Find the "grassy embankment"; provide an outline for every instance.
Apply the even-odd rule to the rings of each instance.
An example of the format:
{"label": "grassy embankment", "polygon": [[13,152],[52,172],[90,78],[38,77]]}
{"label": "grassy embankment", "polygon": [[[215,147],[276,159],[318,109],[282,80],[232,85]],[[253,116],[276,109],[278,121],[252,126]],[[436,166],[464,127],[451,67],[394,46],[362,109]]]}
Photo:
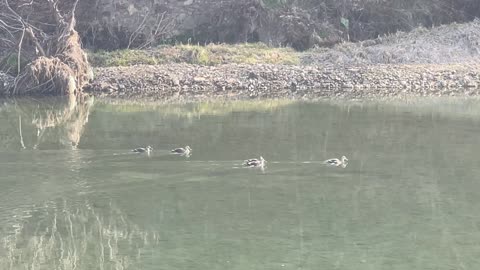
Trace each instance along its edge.
{"label": "grassy embankment", "polygon": [[330,48],[314,48],[301,52],[296,51],[290,48],[283,48],[270,47],[262,43],[230,45],[226,44],[200,46],[194,45],[178,45],[162,46],[147,50],[123,50],[108,52],[89,53],[91,64],[96,67],[113,66],[127,66],[137,64],[187,63],[205,65],[214,65],[231,63],[248,64],[331,64],[343,65],[348,64],[362,65],[369,64],[433,64],[466,63],[478,62],[480,38],[480,19],[468,23],[443,25],[430,29],[421,27],[409,32],[397,32],[393,34],[378,37],[372,40],[340,43]]}
{"label": "grassy embankment", "polygon": [[104,51],[94,52],[89,52],[89,61],[93,67],[128,66],[138,64],[145,64],[149,65],[175,63],[184,63],[204,65],[215,65],[232,63],[243,64],[283,64],[292,65],[300,63],[299,54],[290,48],[273,48],[261,43],[254,44],[239,44],[235,45],[219,44],[210,44],[205,46],[189,45],[160,46],[156,48],[145,50],[121,50],[108,52]]}

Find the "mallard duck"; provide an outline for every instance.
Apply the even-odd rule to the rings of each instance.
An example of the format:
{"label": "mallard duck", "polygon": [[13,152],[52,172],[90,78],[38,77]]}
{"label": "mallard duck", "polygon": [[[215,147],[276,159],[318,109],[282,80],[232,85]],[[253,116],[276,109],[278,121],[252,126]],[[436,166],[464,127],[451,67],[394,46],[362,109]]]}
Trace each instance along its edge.
{"label": "mallard duck", "polygon": [[187,145],[187,146],[184,147],[186,148],[176,148],[170,151],[173,153],[183,155],[189,156],[191,153],[192,149]]}
{"label": "mallard duck", "polygon": [[254,158],[252,159],[248,159],[244,161],[242,165],[246,167],[264,167],[266,162],[267,162],[261,155],[259,159]]}
{"label": "mallard duck", "polygon": [[348,159],[344,156],[342,156],[341,159],[334,158],[332,159],[325,160],[323,163],[327,165],[334,166],[341,166],[345,168],[346,167],[348,163]]}
{"label": "mallard duck", "polygon": [[152,152],[153,148],[150,146],[148,146],[144,148],[143,147],[141,148],[137,148],[132,150],[132,152],[137,153],[145,153],[149,154]]}

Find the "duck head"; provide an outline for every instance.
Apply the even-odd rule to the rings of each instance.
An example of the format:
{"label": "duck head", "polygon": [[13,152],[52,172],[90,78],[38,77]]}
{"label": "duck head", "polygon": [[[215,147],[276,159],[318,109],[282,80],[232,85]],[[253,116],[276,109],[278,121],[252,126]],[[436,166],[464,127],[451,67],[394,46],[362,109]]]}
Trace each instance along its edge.
{"label": "duck head", "polygon": [[347,163],[348,161],[347,157],[346,156],[342,156],[341,159],[342,163]]}

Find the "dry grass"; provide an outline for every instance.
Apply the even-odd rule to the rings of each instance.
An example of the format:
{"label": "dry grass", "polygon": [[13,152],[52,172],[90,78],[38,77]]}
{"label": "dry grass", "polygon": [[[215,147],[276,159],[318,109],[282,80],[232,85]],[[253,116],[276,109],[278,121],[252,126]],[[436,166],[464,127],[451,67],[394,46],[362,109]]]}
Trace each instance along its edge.
{"label": "dry grass", "polygon": [[77,32],[73,31],[68,35],[61,38],[56,47],[58,53],[53,56],[40,56],[28,64],[21,75],[19,75],[19,81],[15,88],[14,94],[26,94],[30,93],[39,94],[49,94],[74,95],[80,92],[83,87],[90,79],[90,67],[87,60],[87,56],[81,48],[80,42],[80,38]]}
{"label": "dry grass", "polygon": [[332,48],[315,48],[305,52],[297,52],[290,48],[273,48],[261,43],[251,44],[228,45],[222,44],[218,45],[212,44],[206,46],[188,45],[164,46],[154,49],[142,51],[130,50],[94,53],[90,55],[91,63],[95,66],[125,66],[139,64],[187,63],[203,65],[214,65],[231,63],[250,64],[283,64],[294,65],[298,64],[339,65],[400,64],[441,64],[475,62],[480,58],[480,34],[478,30],[480,26],[480,20],[476,19],[470,23],[446,25],[429,29],[421,27],[409,32],[398,32],[394,34],[379,37],[375,39],[354,43],[347,42],[338,44]]}
{"label": "dry grass", "polygon": [[339,44],[332,48],[323,48],[313,49],[305,53],[302,57],[302,62],[306,64],[334,64],[339,65],[352,64],[356,65],[379,64],[441,64],[456,63],[477,62],[480,56],[480,50],[478,46],[480,43],[480,20],[477,19],[469,23],[461,24],[452,24],[428,29],[421,27],[407,33],[400,32],[390,35],[378,37],[377,39],[364,41],[356,43],[345,43]]}
{"label": "dry grass", "polygon": [[297,53],[292,48],[273,48],[261,43],[253,44],[239,44],[235,45],[217,44],[211,44],[204,46],[186,44],[182,44],[173,46],[161,46],[157,48],[148,50],[123,50],[108,52],[102,51],[89,54],[89,59],[91,64],[96,67],[119,66],[128,66],[138,64],[145,64],[149,65],[173,63],[186,63],[202,65],[215,65],[231,63],[246,64],[285,64],[289,65],[298,64],[300,61]]}

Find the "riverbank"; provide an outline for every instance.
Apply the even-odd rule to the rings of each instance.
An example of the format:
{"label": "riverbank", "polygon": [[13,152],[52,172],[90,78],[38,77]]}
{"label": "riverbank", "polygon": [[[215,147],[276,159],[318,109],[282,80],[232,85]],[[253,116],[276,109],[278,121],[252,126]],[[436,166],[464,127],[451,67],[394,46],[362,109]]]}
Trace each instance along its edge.
{"label": "riverbank", "polygon": [[378,98],[404,96],[479,96],[480,78],[480,56],[480,20],[475,20],[469,23],[446,25],[429,29],[419,28],[407,33],[399,33],[357,43],[343,43],[330,48],[313,49],[305,52],[296,52],[287,48],[272,48],[262,44],[212,45],[203,46],[187,45],[166,46],[148,50],[139,51],[131,50],[108,53],[103,52],[91,54],[92,63],[97,66],[94,82],[88,87],[88,91],[100,97],[127,99],[166,100],[186,101],[222,98],[228,99],[277,98],[304,99],[331,98]]}
{"label": "riverbank", "polygon": [[420,28],[408,33],[401,33],[356,43],[343,43],[330,48],[320,48],[298,53],[290,48],[273,48],[260,43],[228,45],[224,44],[162,46],[145,50],[127,50],[89,53],[90,62],[95,68],[95,78],[84,90],[98,97],[118,99],[161,101],[189,101],[219,99],[249,99],[276,98],[299,99],[337,98],[379,98],[405,96],[479,96],[480,86],[480,21],[476,20],[469,23],[446,25],[430,29]]}
{"label": "riverbank", "polygon": [[141,65],[125,67],[111,67],[97,69],[94,82],[87,88],[87,92],[99,97],[126,99],[136,99],[156,101],[182,101],[216,99],[288,98],[295,99],[340,98],[380,98],[402,96],[480,96],[480,64],[446,64],[442,65],[430,64],[343,66],[323,66],[313,65],[307,66],[259,64],[255,65],[239,64],[229,64],[213,66],[203,66],[188,64],[170,64],[168,65]]}
{"label": "riverbank", "polygon": [[89,52],[89,62],[93,67],[127,66],[143,64],[148,65],[183,63],[208,66],[231,64],[267,64],[290,65],[335,65],[340,66],[390,64],[441,64],[464,63],[480,63],[480,19],[468,23],[443,25],[429,29],[419,27],[410,32],[398,32],[393,34],[359,42],[344,42],[331,47],[320,47],[301,52],[285,47],[273,47],[260,43],[224,44],[208,44],[203,46],[188,44],[167,45],[141,50],[126,50]]}

